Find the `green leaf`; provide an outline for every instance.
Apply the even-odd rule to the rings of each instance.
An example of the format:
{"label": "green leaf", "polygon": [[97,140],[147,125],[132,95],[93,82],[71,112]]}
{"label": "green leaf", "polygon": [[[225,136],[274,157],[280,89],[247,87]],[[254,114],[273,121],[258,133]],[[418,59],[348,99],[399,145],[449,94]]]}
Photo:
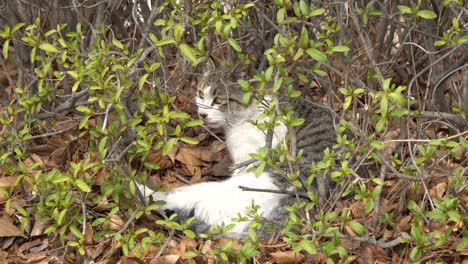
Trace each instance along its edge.
{"label": "green leaf", "polygon": [[90,192],[91,190],[91,189],[88,184],[83,181],[84,180],[76,179],[75,182],[76,186],[84,192]]}
{"label": "green leaf", "polygon": [[4,42],[2,51],[3,57],[6,61],[8,58],[8,52],[10,39],[8,39]]}
{"label": "green leaf", "polygon": [[179,45],[179,48],[184,55],[194,64],[197,62],[196,53],[196,52],[193,48],[188,45],[184,43],[183,43]]}
{"label": "green leaf", "polygon": [[163,146],[162,153],[165,157],[167,155],[174,145],[178,142],[178,138],[170,138],[168,141],[167,140]]}
{"label": "green leaf", "polygon": [[352,101],[352,97],[351,96],[347,96],[345,99],[345,102],[343,104],[343,108],[344,110],[348,109]]}
{"label": "green leaf", "polygon": [[156,45],[158,47],[170,44],[172,44],[176,43],[175,40],[171,39],[162,39],[164,40],[154,41],[153,40],[154,45]]}
{"label": "green leaf", "polygon": [[266,164],[267,163],[262,163],[256,168],[255,172],[255,176],[259,177],[265,168]]}
{"label": "green leaf", "polygon": [[69,228],[69,229],[71,232],[72,233],[78,238],[82,238],[84,236],[74,225],[70,225]]}
{"label": "green leaf", "polygon": [[121,50],[125,49],[124,48],[123,44],[118,40],[115,38],[112,39],[112,44]]}
{"label": "green leaf", "polygon": [[405,14],[411,14],[412,12],[411,8],[407,6],[402,5],[398,5],[397,7],[400,11],[401,12]]}
{"label": "green leaf", "polygon": [[196,120],[192,120],[186,123],[185,126],[186,127],[190,127],[203,125],[203,120],[197,119]]}
{"label": "green leaf", "polygon": [[46,51],[51,52],[58,52],[58,49],[54,46],[51,44],[47,43],[43,43],[39,45],[39,48]]}
{"label": "green leaf", "polygon": [[231,46],[232,48],[238,52],[241,52],[242,50],[238,43],[233,39],[232,38],[228,38],[228,42]]}
{"label": "green leaf", "polygon": [[284,8],[280,8],[277,13],[277,20],[278,24],[282,25],[284,22],[285,13],[285,9]]}
{"label": "green leaf", "polygon": [[348,224],[359,236],[363,236],[364,235],[366,231],[365,232],[365,227],[360,223],[354,220],[352,220],[348,222]]}
{"label": "green leaf", "polygon": [[89,115],[93,112],[86,106],[84,105],[80,105],[75,108],[75,109],[79,111],[88,115]]}
{"label": "green leaf", "polygon": [[197,139],[189,137],[181,137],[180,140],[186,143],[195,145],[196,144],[200,143],[199,142]]}
{"label": "green leaf", "polygon": [[385,146],[385,144],[379,141],[375,140],[374,140],[370,142],[370,145],[376,149],[379,150],[383,149]]}
{"label": "green leaf", "polygon": [[306,53],[312,58],[319,62],[327,62],[328,60],[328,59],[325,54],[324,54],[320,51],[314,48],[310,48],[306,50]]}
{"label": "green leaf", "polygon": [[195,233],[191,230],[188,229],[183,231],[184,235],[190,238],[194,238],[195,237]]}
{"label": "green leaf", "polygon": [[252,90],[249,88],[251,88],[249,83],[246,81],[242,79],[238,79],[240,80],[237,80],[237,82],[241,87],[244,91],[248,91]]}
{"label": "green leaf", "polygon": [[309,15],[309,11],[307,6],[304,0],[300,0],[299,5],[301,12],[305,17],[308,17]]}
{"label": "green leaf", "polygon": [[309,15],[310,17],[317,16],[324,14],[327,11],[323,8],[319,8],[319,9],[312,10]]}
{"label": "green leaf", "polygon": [[138,82],[138,88],[141,90],[149,75],[148,73],[147,73],[143,75]]}
{"label": "green leaf", "polygon": [[456,45],[462,44],[468,42],[468,35],[465,35],[455,40],[454,43]]}
{"label": "green leaf", "polygon": [[433,19],[437,17],[437,16],[433,11],[427,10],[421,10],[417,12],[416,15],[422,18],[427,19]]}
{"label": "green leaf", "polygon": [[350,48],[346,46],[336,46],[334,47],[333,47],[331,51],[334,52],[341,52],[346,53],[350,51]]}
{"label": "green leaf", "polygon": [[249,104],[252,93],[253,92],[248,92],[244,94],[242,98],[242,104],[247,105]]}
{"label": "green leaf", "polygon": [[301,48],[306,49],[308,47],[310,39],[308,33],[308,31],[304,25],[301,32],[300,41]]}
{"label": "green leaf", "polygon": [[310,254],[313,255],[317,254],[317,250],[314,244],[311,242],[307,240],[301,240],[300,245],[300,246]]}
{"label": "green leaf", "polygon": [[378,121],[375,127],[377,133],[378,131],[378,133],[382,132],[384,128],[387,121],[385,117],[381,117]]}
{"label": "green leaf", "polygon": [[184,253],[184,258],[187,259],[193,258],[199,255],[197,253],[192,251],[189,251]]}

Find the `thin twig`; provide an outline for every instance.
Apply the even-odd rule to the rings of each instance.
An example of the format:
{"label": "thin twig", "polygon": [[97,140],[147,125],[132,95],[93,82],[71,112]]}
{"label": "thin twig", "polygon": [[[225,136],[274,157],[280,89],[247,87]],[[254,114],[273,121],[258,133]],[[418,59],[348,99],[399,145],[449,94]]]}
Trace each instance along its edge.
{"label": "thin twig", "polygon": [[298,195],[303,198],[309,198],[306,193],[287,191],[289,190],[278,190],[268,189],[252,188],[243,186],[239,186],[237,187],[244,191],[259,192],[271,193],[280,194],[285,194],[296,197],[296,195]]}
{"label": "thin twig", "polygon": [[[401,173],[394,168],[387,160],[384,156],[377,151],[373,152],[381,159],[383,163],[387,168],[391,170],[395,177],[399,178],[414,181],[418,181],[422,179],[420,178],[414,177]],[[423,180],[427,179],[427,177],[421,176]]]}

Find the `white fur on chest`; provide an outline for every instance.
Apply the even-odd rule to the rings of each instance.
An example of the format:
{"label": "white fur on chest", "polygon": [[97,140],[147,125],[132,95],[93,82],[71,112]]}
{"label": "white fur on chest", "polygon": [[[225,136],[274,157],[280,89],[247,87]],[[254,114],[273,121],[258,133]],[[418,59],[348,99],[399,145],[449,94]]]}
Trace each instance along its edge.
{"label": "white fur on chest", "polygon": [[[266,133],[260,130],[254,125],[248,122],[244,122],[226,131],[226,139],[225,143],[235,165],[245,161],[251,159],[249,153],[256,153],[261,147],[265,146],[266,142]],[[283,140],[287,133],[287,128],[284,124],[280,124],[280,125],[276,127],[273,136],[272,146],[275,147]]]}

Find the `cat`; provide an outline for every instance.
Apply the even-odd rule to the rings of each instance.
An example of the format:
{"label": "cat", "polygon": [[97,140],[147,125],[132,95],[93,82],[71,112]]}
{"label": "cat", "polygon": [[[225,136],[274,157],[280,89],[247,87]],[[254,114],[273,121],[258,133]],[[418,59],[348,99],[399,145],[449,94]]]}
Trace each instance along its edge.
{"label": "cat", "polygon": [[[152,196],[153,200],[162,200],[166,202],[160,209],[177,212],[182,219],[193,215],[197,219],[189,226],[197,235],[207,231],[210,227],[233,223],[232,219],[237,217],[239,213],[244,216],[247,208],[254,204],[260,206],[260,212],[265,220],[265,224],[257,233],[259,239],[266,240],[272,234],[266,229],[272,226],[277,231],[289,214],[283,207],[295,202],[297,198],[283,192],[293,190],[293,186],[288,179],[267,167],[258,178],[253,172],[249,172],[243,168],[234,171],[229,179],[218,182],[205,182],[173,189],[168,192],[153,192],[147,187],[143,185],[137,185],[145,197]],[[259,115],[263,113],[269,98],[260,103],[252,99],[246,106],[242,102],[243,92],[237,82],[240,77],[237,71],[218,66],[211,58],[206,63],[203,74],[198,83],[196,101],[199,116],[209,128],[224,128],[226,147],[235,165],[245,162],[251,159],[250,153],[255,153],[262,147],[266,146],[266,133],[257,128],[250,120],[255,121]],[[335,142],[336,135],[333,118],[329,110],[302,99],[284,99],[282,106],[287,107],[293,107],[294,111],[306,120],[303,124],[294,128],[297,150],[304,149],[302,158],[299,162],[302,168],[310,168],[311,162],[320,160],[323,156],[323,149],[332,146]],[[234,222],[234,228],[222,235],[240,239],[247,237],[249,221]],[[272,148],[284,141],[288,131],[287,127],[282,123],[273,130]],[[243,191],[239,186],[258,189],[275,190],[279,193],[253,191]]]}

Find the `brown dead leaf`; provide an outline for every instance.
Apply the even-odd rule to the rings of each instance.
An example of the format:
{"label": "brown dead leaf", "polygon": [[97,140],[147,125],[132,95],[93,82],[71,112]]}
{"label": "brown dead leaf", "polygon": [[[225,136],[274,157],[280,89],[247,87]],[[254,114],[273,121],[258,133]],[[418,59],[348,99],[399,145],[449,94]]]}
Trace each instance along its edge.
{"label": "brown dead leaf", "polygon": [[110,220],[109,225],[109,229],[112,230],[116,230],[116,231],[121,229],[125,223],[120,216],[116,215],[113,215]]}
{"label": "brown dead leaf", "polygon": [[179,151],[177,153],[175,157],[175,159],[188,166],[195,167],[200,167],[205,165],[198,157],[194,155],[190,148],[186,147],[179,147]]}
{"label": "brown dead leaf", "polygon": [[181,257],[178,255],[166,255],[150,261],[150,264],[173,264],[177,263],[177,262]]}
{"label": "brown dead leaf", "polygon": [[41,252],[37,253],[31,253],[25,256],[27,258],[26,263],[38,263],[46,259],[48,255],[48,253],[46,252]]}
{"label": "brown dead leaf", "polygon": [[30,234],[30,236],[37,236],[42,235],[44,230],[51,225],[51,220],[49,219],[42,219],[37,215],[36,214],[34,224]]}
{"label": "brown dead leaf", "polygon": [[398,226],[399,230],[404,232],[408,232],[411,228],[410,222],[412,217],[411,215],[406,215],[408,216],[405,216],[401,219],[400,220],[397,226]]}
{"label": "brown dead leaf", "polygon": [[440,200],[441,200],[443,196],[447,190],[447,184],[446,182],[442,182],[440,183],[439,183],[433,188],[429,191],[431,196],[431,197],[436,198]]}
{"label": "brown dead leaf", "polygon": [[1,217],[0,218],[0,224],[1,228],[0,229],[0,237],[4,237],[19,236],[24,237],[24,236],[18,227],[17,227],[12,223],[11,219],[5,216]]}
{"label": "brown dead leaf", "polygon": [[84,240],[84,245],[92,245],[93,243],[94,230],[92,224],[88,222],[86,222],[86,226]]}
{"label": "brown dead leaf", "polygon": [[384,136],[385,145],[385,149],[384,149],[387,154],[392,154],[394,151],[397,145],[397,142],[393,142],[392,140],[395,140],[399,138],[400,134],[400,129],[394,129],[396,130],[391,130],[387,133]]}
{"label": "brown dead leaf", "polygon": [[305,256],[300,253],[292,251],[288,251],[284,252],[279,251],[277,252],[269,253],[278,264],[291,264],[300,263],[304,260]]}
{"label": "brown dead leaf", "polygon": [[41,245],[43,242],[39,239],[37,239],[32,241],[24,243],[17,249],[18,250],[16,251],[21,253],[26,251],[34,247]]}
{"label": "brown dead leaf", "polygon": [[16,185],[13,183],[15,183],[16,177],[14,176],[7,176],[5,177],[1,177],[0,180],[0,187],[6,188],[10,188]]}
{"label": "brown dead leaf", "polygon": [[184,236],[185,237],[182,237],[179,243],[181,248],[184,248],[184,252],[191,251],[197,246],[197,242],[192,238]]}
{"label": "brown dead leaf", "polygon": [[43,157],[40,156],[34,153],[31,156],[32,159],[39,164],[40,164],[40,167],[44,169],[46,168],[46,165],[44,161]]}
{"label": "brown dead leaf", "polygon": [[170,168],[174,166],[174,164],[172,160],[167,157],[163,157],[161,152],[159,151],[155,152],[151,152],[146,159],[145,162],[149,162],[154,163],[159,165],[159,169],[162,170]]}

